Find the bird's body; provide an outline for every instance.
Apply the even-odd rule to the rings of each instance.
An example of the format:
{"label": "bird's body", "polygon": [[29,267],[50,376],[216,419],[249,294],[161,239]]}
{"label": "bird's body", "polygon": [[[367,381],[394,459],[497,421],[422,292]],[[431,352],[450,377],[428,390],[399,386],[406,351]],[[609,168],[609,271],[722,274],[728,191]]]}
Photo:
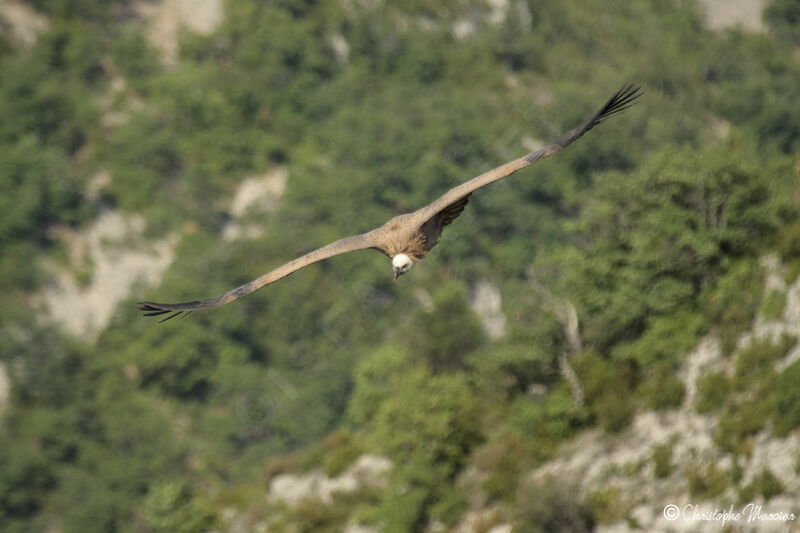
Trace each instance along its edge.
{"label": "bird's body", "polygon": [[395,279],[409,270],[427,254],[438,242],[444,228],[455,220],[465,208],[472,193],[476,190],[513,173],[536,162],[559,152],[603,120],[630,107],[641,94],[638,87],[626,86],[612,96],[601,109],[588,120],[553,143],[535,152],[509,162],[452,188],[432,203],[414,212],[396,216],[372,231],[336,241],[302,256],[271,271],[251,282],[213,298],[174,304],[162,304],[151,302],[139,302],[137,306],[149,316],[171,313],[162,321],[197,310],[219,307],[277,281],[306,266],[336,255],[362,249],[376,249],[391,258]]}

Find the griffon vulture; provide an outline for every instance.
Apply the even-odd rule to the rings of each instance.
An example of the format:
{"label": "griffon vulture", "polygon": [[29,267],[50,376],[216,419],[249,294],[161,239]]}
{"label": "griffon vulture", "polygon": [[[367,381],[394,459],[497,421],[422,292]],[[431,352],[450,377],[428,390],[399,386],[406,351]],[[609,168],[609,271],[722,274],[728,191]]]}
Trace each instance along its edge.
{"label": "griffon vulture", "polygon": [[478,189],[503,178],[542,159],[558,153],[602,121],[630,107],[642,94],[639,87],[627,85],[614,94],[592,117],[554,142],[534,152],[482,174],[451,189],[430,204],[414,212],[394,217],[381,226],[366,233],[342,239],[310,252],[277,268],[246,284],[218,296],[201,300],[170,304],[138,301],[137,306],[147,316],[169,314],[162,322],[184,313],[222,306],[279,280],[311,264],[333,256],[363,249],[376,249],[391,258],[394,280],[406,273],[436,245],[445,226],[449,225],[464,209],[472,193]]}

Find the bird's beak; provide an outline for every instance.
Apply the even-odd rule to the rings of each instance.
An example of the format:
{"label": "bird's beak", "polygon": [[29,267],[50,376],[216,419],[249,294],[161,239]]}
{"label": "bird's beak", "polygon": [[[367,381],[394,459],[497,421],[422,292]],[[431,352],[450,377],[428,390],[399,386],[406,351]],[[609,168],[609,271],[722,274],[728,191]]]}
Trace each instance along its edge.
{"label": "bird's beak", "polygon": [[393,279],[396,281],[401,273],[399,268],[394,268],[394,274]]}

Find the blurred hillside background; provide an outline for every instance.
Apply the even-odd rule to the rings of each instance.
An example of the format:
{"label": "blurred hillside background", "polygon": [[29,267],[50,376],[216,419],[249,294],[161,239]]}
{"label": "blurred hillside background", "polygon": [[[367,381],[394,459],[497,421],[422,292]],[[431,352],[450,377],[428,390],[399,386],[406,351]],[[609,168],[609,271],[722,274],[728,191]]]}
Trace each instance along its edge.
{"label": "blurred hillside background", "polygon": [[[800,1],[638,0],[265,1],[253,0],[3,0],[0,4],[0,421],[0,530],[4,532],[405,531],[505,532],[706,530],[707,523],[665,521],[664,505],[693,503],[712,509],[757,502],[769,511],[800,512]],[[135,300],[175,301],[216,295],[333,239],[369,230],[390,217],[424,205],[452,186],[551,141],[589,116],[618,88],[628,81],[643,85],[642,103],[598,127],[560,155],[479,192],[426,261],[395,283],[386,257],[372,252],[348,254],[313,266],[230,306],[159,325],[135,312]],[[783,532],[785,522],[746,526]]]}

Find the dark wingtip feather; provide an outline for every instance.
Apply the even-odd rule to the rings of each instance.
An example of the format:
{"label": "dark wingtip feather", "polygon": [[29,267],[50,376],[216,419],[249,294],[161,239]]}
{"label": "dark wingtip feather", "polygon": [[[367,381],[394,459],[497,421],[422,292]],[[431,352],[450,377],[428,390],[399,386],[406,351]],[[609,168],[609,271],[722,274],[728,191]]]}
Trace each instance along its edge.
{"label": "dark wingtip feather", "polygon": [[612,115],[617,114],[629,108],[637,103],[637,100],[644,94],[640,87],[632,84],[627,84],[615,93],[598,112],[595,116],[593,123],[596,124]]}
{"label": "dark wingtip feather", "polygon": [[596,112],[594,116],[582,124],[577,128],[567,133],[551,145],[531,154],[525,158],[530,164],[543,157],[547,157],[563,149],[604,120],[627,109],[636,103],[638,99],[644,94],[641,90],[641,87],[631,84],[627,84],[620,89]]}
{"label": "dark wingtip feather", "polygon": [[145,316],[156,316],[164,314],[170,312],[166,310],[159,310],[157,311],[147,312],[142,315]]}
{"label": "dark wingtip feather", "polygon": [[183,311],[175,311],[170,315],[164,318],[158,322],[159,324],[165,322],[182,314],[183,314]]}
{"label": "dark wingtip feather", "polygon": [[183,318],[192,312],[177,311],[173,309],[168,309],[161,306],[163,305],[151,302],[137,302],[137,308],[143,312],[144,317],[156,316],[173,313],[157,322],[162,323],[170,319],[178,316],[184,314]]}
{"label": "dark wingtip feather", "polygon": [[172,313],[171,315],[162,319],[159,323],[181,315],[184,318],[193,311],[217,307],[235,299],[230,296],[234,291],[220,295],[220,296],[203,300],[199,300],[167,304],[144,301],[136,303],[138,309],[142,312],[144,316],[157,316]]}

